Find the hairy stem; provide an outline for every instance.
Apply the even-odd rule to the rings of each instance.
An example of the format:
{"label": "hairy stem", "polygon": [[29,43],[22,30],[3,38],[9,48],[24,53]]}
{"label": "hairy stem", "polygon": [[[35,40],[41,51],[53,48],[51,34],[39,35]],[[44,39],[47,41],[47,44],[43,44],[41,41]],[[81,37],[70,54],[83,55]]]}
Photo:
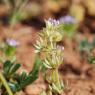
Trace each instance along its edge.
{"label": "hairy stem", "polygon": [[14,95],[11,90],[9,86],[10,85],[8,85],[6,80],[0,70],[0,79],[2,82],[2,83],[4,86],[8,94],[9,95]]}

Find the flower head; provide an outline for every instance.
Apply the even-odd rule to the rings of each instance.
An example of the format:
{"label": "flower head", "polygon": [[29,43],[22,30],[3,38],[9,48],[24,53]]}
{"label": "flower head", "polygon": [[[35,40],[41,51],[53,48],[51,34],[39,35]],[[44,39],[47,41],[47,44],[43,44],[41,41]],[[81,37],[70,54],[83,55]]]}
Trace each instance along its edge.
{"label": "flower head", "polygon": [[19,42],[15,41],[17,40],[11,39],[7,39],[6,42],[8,45],[15,47],[19,45]]}
{"label": "flower head", "polygon": [[64,49],[64,47],[62,46],[57,45],[57,49],[63,51]]}
{"label": "flower head", "polygon": [[55,26],[60,24],[59,21],[60,20],[54,20],[56,19],[49,18],[47,22],[50,23],[50,24]]}
{"label": "flower head", "polygon": [[74,17],[67,15],[67,16],[62,17],[58,20],[62,23],[75,23],[76,21]]}

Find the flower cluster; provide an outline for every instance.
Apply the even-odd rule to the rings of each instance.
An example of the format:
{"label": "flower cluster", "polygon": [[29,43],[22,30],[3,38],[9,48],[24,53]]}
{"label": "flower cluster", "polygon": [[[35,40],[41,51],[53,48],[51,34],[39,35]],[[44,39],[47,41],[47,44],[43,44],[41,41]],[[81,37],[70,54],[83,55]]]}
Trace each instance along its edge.
{"label": "flower cluster", "polygon": [[54,20],[56,19],[49,18],[47,22],[55,26],[60,24],[59,21],[60,20]]}
{"label": "flower cluster", "polygon": [[59,19],[59,22],[63,24],[64,36],[71,38],[73,38],[75,33],[78,26],[77,20],[72,16],[68,15],[66,16],[64,16]]}
{"label": "flower cluster", "polygon": [[15,56],[17,47],[18,46],[21,44],[19,42],[13,39],[7,38],[9,39],[5,39],[7,40],[3,43],[1,43],[0,50],[1,54],[0,59],[1,62],[5,62],[7,60],[11,60],[12,62],[16,60],[16,54]]}
{"label": "flower cluster", "polygon": [[15,47],[19,45],[19,42],[15,41],[17,40],[11,39],[7,39],[6,42],[9,46],[11,46]]}
{"label": "flower cluster", "polygon": [[[42,60],[44,65],[47,69],[45,73],[45,78],[48,83],[48,91],[53,94],[54,93],[59,94],[61,93],[63,89],[63,85],[62,82],[59,77],[58,70],[59,65],[63,63],[63,50],[64,48],[60,46],[57,45],[57,42],[61,41],[63,37],[62,32],[63,34],[63,31],[60,26],[62,24],[58,22],[60,21],[55,20],[50,18],[47,22],[46,20],[46,28],[44,28],[42,32],[39,34],[40,38],[39,36],[39,41],[37,41],[35,45],[36,51],[38,53],[44,53],[45,55],[44,59]],[[46,95],[49,95],[51,94],[48,94],[46,91]],[[49,71],[50,73],[48,73]],[[47,75],[49,74],[49,76]]]}
{"label": "flower cluster", "polygon": [[72,16],[67,15],[67,16],[62,17],[58,20],[62,23],[75,23],[76,21],[74,17]]}
{"label": "flower cluster", "polygon": [[36,52],[41,52],[39,51],[43,52],[41,51],[45,52],[49,52],[50,50],[50,52],[56,48],[56,43],[62,40],[63,38],[63,29],[61,27],[61,23],[58,22],[60,21],[54,20],[50,18],[47,22],[46,20],[46,28],[44,28],[42,33],[39,34],[39,39],[36,43],[36,45],[34,45],[36,48]]}

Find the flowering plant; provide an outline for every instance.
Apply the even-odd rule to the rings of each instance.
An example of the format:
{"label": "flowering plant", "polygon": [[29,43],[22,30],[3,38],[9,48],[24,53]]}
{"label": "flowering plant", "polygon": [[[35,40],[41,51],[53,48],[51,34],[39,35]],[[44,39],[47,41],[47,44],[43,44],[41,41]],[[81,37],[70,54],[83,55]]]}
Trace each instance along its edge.
{"label": "flowering plant", "polygon": [[13,39],[8,39],[10,38],[6,39],[7,40],[3,43],[1,43],[0,49],[2,54],[1,58],[0,56],[1,62],[5,62],[3,61],[8,60],[15,61],[16,59],[15,52],[16,54],[16,48],[21,44],[19,42]]}
{"label": "flowering plant", "polygon": [[59,19],[60,22],[63,23],[63,27],[64,33],[65,36],[71,38],[73,37],[77,28],[78,23],[77,23],[76,19],[72,16],[66,15],[68,16],[64,16]]}
{"label": "flowering plant", "polygon": [[16,48],[19,44],[20,43],[13,39],[7,39],[5,44],[1,47],[1,50],[3,50],[3,57],[0,63],[3,63],[0,65],[4,65],[3,66],[0,70],[0,91],[1,95],[18,95],[17,92],[18,94],[20,90],[22,90],[28,85],[32,83],[38,78],[39,71],[40,65],[41,67],[41,62],[38,56],[37,57],[35,62],[34,65],[33,69],[28,73],[26,71],[22,71],[22,73],[20,74],[17,72],[21,66],[21,64],[16,61],[18,60],[14,60],[14,55],[16,59],[15,52],[16,52]]}
{"label": "flowering plant", "polygon": [[36,51],[39,55],[40,54],[44,53],[44,59],[43,57],[42,61],[46,69],[44,75],[46,82],[47,80],[48,86],[47,90],[45,93],[44,91],[40,94],[45,95],[54,95],[52,94],[56,95],[55,94],[57,95],[62,93],[63,89],[64,86],[62,81],[59,76],[58,69],[59,66],[61,66],[59,65],[63,63],[63,51],[64,47],[57,45],[57,42],[61,41],[63,37],[63,31],[62,27],[63,27],[62,23],[61,23],[58,21],[50,18],[47,22],[46,20],[46,28],[44,28],[42,32],[39,35],[39,41],[37,41],[35,45]]}

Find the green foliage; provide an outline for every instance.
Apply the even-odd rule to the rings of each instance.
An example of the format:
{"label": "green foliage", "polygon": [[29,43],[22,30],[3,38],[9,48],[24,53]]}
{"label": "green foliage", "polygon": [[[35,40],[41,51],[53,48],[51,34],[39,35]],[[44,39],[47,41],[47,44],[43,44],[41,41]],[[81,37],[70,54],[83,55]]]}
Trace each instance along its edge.
{"label": "green foliage", "polygon": [[87,38],[84,39],[80,42],[79,47],[80,52],[91,52],[95,47],[95,37],[92,42],[89,42]]}
{"label": "green foliage", "polygon": [[14,73],[18,70],[21,65],[17,63],[17,64],[9,62],[11,61],[6,61],[4,64],[3,68],[5,77],[8,78],[10,78],[13,74],[14,76]]}
{"label": "green foliage", "polygon": [[16,47],[12,46],[9,45],[5,43],[1,43],[0,50],[1,54],[2,53],[0,57],[0,61],[3,62],[6,60],[11,60],[12,62],[16,60],[16,55],[15,57],[16,51]]}
{"label": "green foliage", "polygon": [[79,47],[80,52],[90,52],[93,48],[93,43],[91,43],[87,40],[89,39],[85,39],[81,41]]}
{"label": "green foliage", "polygon": [[75,36],[74,35],[76,31],[77,26],[75,24],[71,23],[66,23],[68,24],[64,23],[63,28],[64,32],[64,36],[71,38]]}
{"label": "green foliage", "polygon": [[[22,66],[18,63],[13,63],[10,61],[9,60],[4,63],[2,73],[4,77],[7,82],[13,93],[15,93],[23,89],[28,85],[32,83],[38,78],[39,70],[41,66],[41,62],[42,63],[40,59],[37,57],[35,62],[34,65],[33,70],[29,73],[28,73],[24,71],[20,74],[17,73],[17,70]],[[2,84],[0,89],[2,90],[4,88],[4,84],[3,86]]]}
{"label": "green foliage", "polygon": [[90,64],[95,64],[95,56],[90,56],[88,60]]}
{"label": "green foliage", "polygon": [[16,50],[16,48],[12,46],[7,45],[6,47],[5,54],[7,56],[13,56],[15,54]]}
{"label": "green foliage", "polygon": [[21,64],[15,62],[17,61],[16,58],[15,54],[16,52],[17,47],[19,44],[20,43],[13,39],[7,39],[6,42],[2,43],[1,42],[0,51],[2,55],[0,56],[0,60],[3,66],[2,70],[1,68],[0,71],[0,89],[2,93],[2,95],[12,95],[20,91],[21,90],[22,90],[28,85],[34,82],[38,77],[40,68],[42,67],[42,63],[39,57],[40,56],[36,56],[36,59],[32,70],[28,73],[24,71],[22,71],[20,75],[18,72],[18,71],[21,66]]}
{"label": "green foliage", "polygon": [[83,60],[86,59],[89,63],[94,64],[95,64],[95,57],[92,53],[93,49],[94,51],[95,45],[95,37],[92,42],[89,42],[87,38],[85,38],[85,39],[81,41],[79,45],[79,49],[81,56],[83,59]]}

